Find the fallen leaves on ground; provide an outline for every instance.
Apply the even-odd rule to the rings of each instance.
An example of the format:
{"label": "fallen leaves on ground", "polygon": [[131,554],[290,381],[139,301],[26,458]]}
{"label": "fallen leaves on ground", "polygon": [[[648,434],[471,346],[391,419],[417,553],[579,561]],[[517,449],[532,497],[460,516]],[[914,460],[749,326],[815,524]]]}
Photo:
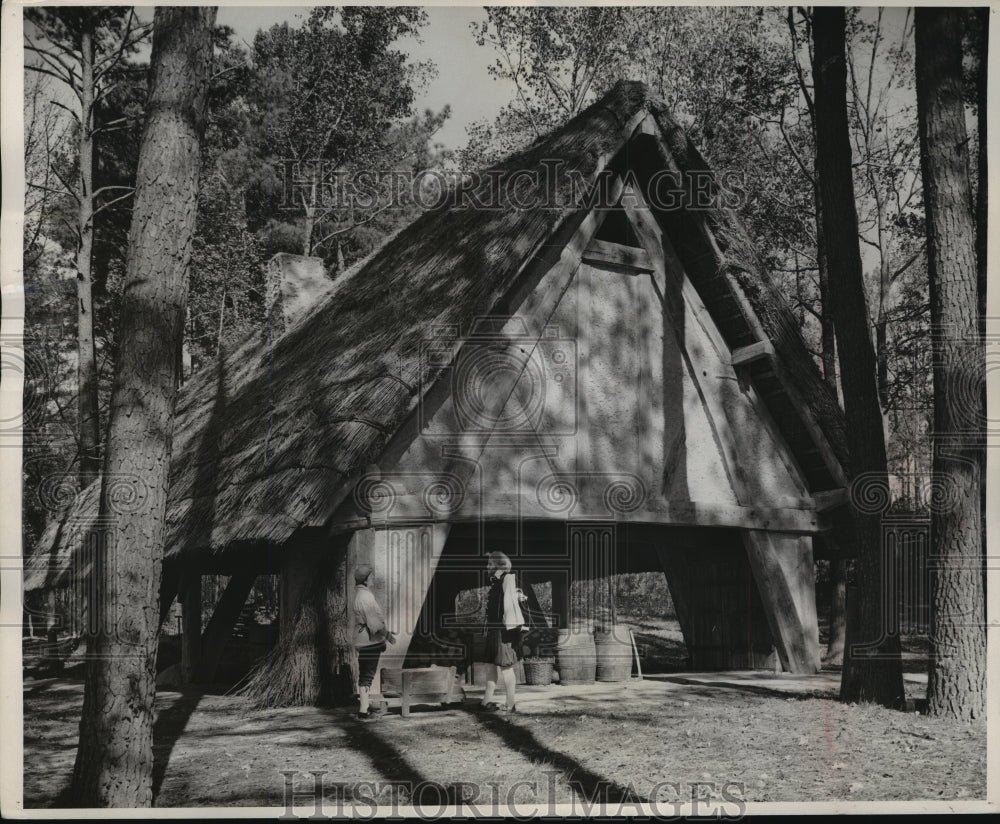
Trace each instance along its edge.
{"label": "fallen leaves on ground", "polygon": [[[356,721],[348,709],[299,708],[247,714],[238,698],[161,692],[158,698],[159,719],[156,727],[157,807],[284,805],[285,771],[293,772],[295,791],[312,788],[310,771],[321,773],[320,788],[328,799],[347,799],[359,782],[454,785],[460,781],[489,795],[492,781],[503,799],[510,790],[521,800],[554,798],[559,804],[592,792],[662,794],[663,782],[704,789],[708,798],[729,784],[747,801],[887,800],[981,798],[985,792],[985,729],[868,705],[844,705],[829,697],[793,698],[699,684],[648,683],[628,694],[628,700],[592,698],[582,701],[559,700],[556,686],[551,701],[519,704],[522,713],[505,721],[461,708],[416,710],[408,721],[393,713],[369,725]],[[83,689],[80,681],[55,681],[25,689],[24,756],[25,806],[49,807],[67,785],[72,770]]]}

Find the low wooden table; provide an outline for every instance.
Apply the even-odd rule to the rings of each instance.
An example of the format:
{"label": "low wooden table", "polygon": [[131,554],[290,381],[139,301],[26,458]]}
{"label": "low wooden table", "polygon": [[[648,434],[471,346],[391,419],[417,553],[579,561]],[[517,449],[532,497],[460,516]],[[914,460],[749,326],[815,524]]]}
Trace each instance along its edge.
{"label": "low wooden table", "polygon": [[454,703],[461,703],[464,699],[464,693],[456,678],[456,666],[406,669],[396,669],[382,668],[380,672],[381,684],[381,694],[372,698],[380,698],[389,706],[400,706],[402,717],[407,718],[410,714],[410,707],[414,704],[435,704],[446,705]]}

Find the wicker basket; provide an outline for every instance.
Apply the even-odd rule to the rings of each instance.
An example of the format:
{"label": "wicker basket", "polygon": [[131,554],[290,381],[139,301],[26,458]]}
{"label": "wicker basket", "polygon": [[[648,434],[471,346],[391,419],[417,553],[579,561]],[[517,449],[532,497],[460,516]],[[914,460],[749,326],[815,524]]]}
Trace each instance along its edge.
{"label": "wicker basket", "polygon": [[554,666],[554,661],[525,659],[523,663],[525,678],[525,682],[529,685],[549,685],[552,681],[552,674]]}

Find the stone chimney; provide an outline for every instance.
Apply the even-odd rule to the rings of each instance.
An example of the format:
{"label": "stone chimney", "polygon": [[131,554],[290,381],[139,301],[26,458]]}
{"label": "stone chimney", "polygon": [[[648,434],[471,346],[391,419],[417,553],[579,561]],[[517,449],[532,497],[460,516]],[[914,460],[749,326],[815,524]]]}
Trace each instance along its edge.
{"label": "stone chimney", "polygon": [[278,253],[269,260],[266,267],[266,305],[267,321],[273,337],[281,336],[300,317],[320,300],[332,283],[326,272],[322,258],[285,253]]}

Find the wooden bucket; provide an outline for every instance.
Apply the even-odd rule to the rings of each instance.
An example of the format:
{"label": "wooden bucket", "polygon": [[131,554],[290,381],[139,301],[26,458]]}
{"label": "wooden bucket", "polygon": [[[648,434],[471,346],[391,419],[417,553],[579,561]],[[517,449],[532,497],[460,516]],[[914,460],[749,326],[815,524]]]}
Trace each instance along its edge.
{"label": "wooden bucket", "polygon": [[567,629],[559,630],[556,653],[560,684],[566,685],[594,683],[596,674],[596,650],[591,627],[575,625]]}
{"label": "wooden bucket", "polygon": [[632,670],[632,651],[631,640],[626,627],[617,626],[606,632],[597,632],[594,636],[596,652],[596,680],[603,682],[615,682],[626,681],[630,679]]}

